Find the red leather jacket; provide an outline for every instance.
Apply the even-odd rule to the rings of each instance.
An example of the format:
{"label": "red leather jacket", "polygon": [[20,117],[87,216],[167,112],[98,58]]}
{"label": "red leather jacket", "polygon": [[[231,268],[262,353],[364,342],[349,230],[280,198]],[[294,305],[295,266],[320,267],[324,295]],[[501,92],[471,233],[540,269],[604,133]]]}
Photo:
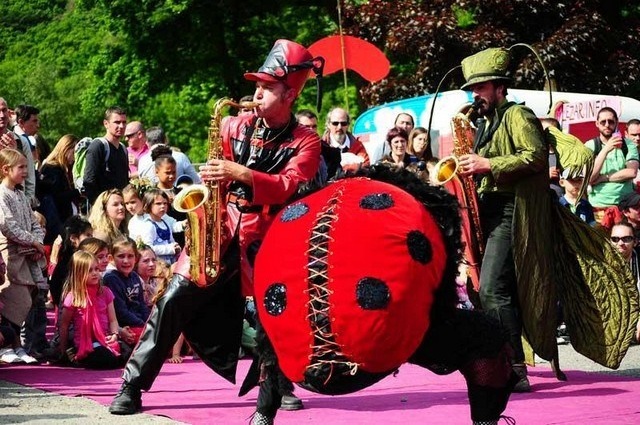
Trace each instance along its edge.
{"label": "red leather jacket", "polygon": [[223,122],[221,130],[224,158],[244,165],[253,170],[251,187],[231,182],[226,190],[237,195],[249,205],[243,208],[232,202],[227,203],[227,224],[230,234],[238,233],[241,256],[242,289],[244,295],[253,295],[253,261],[260,243],[279,207],[284,206],[297,191],[300,185],[313,179],[319,167],[321,146],[319,136],[310,129],[296,124],[294,117],[289,128],[274,140],[266,142],[255,137],[260,131],[254,131],[255,115],[247,115],[236,117],[230,117]]}

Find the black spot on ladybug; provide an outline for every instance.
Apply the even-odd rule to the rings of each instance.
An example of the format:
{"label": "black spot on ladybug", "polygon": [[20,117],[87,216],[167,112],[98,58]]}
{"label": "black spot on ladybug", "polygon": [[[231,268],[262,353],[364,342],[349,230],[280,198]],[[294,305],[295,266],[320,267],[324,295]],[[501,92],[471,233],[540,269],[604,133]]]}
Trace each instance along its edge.
{"label": "black spot on ladybug", "polygon": [[376,210],[380,210],[387,209],[393,207],[394,203],[393,199],[390,194],[386,193],[380,193],[376,194],[370,194],[363,197],[360,201],[360,207],[363,209]]}
{"label": "black spot on ladybug", "polygon": [[301,202],[297,202],[286,207],[283,212],[280,218],[281,222],[289,222],[297,219],[303,216],[309,212],[309,206]]}
{"label": "black spot on ladybug", "polygon": [[262,240],[256,240],[249,244],[246,251],[248,261],[252,268],[254,265],[255,259],[258,251],[262,243]]}
{"label": "black spot on ladybug", "polygon": [[264,299],[264,306],[266,310],[269,314],[273,316],[277,316],[283,313],[286,308],[286,286],[281,283],[274,283],[269,286],[266,291]]}
{"label": "black spot on ladybug", "polygon": [[361,307],[366,310],[379,310],[387,307],[390,300],[390,294],[389,289],[386,283],[379,279],[369,277],[365,277],[358,282],[356,288],[356,300]]}
{"label": "black spot on ladybug", "polygon": [[433,253],[430,241],[425,234],[420,231],[415,230],[408,232],[407,243],[410,255],[414,260],[426,265],[431,261]]}

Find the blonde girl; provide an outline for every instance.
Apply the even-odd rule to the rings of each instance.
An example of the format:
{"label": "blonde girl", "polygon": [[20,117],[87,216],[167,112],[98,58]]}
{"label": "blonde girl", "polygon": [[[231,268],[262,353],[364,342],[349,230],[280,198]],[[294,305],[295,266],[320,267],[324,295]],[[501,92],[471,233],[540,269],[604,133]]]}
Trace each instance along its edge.
{"label": "blonde girl", "polygon": [[[93,255],[85,251],[77,251],[72,257],[69,268],[70,272],[65,284],[63,295],[63,308],[60,329],[60,355],[66,354],[72,363],[77,363],[85,367],[95,369],[108,369],[117,368],[123,365],[125,359],[121,352],[118,333],[119,326],[117,321],[113,302],[114,296],[110,289],[101,285],[101,274],[98,268],[97,261]],[[69,328],[72,323],[74,328],[74,334],[73,341],[74,349],[70,350]]]}
{"label": "blonde girl", "polygon": [[[2,319],[3,324],[10,325],[19,336],[21,324],[25,321],[32,306],[33,299],[40,300],[48,288],[41,271],[45,265],[43,240],[46,233],[30,207],[30,203],[21,188],[28,174],[26,157],[17,150],[5,148],[0,151],[0,172],[2,176],[0,187],[0,251],[6,263],[6,280],[0,287],[0,303],[4,304]],[[14,351],[19,361],[33,363],[37,361],[20,346]]]}
{"label": "blonde girl", "polygon": [[101,239],[110,244],[115,240],[127,234],[126,221],[126,211],[122,192],[118,189],[111,189],[101,193],[97,198],[93,205],[89,216],[89,220],[94,230],[94,237]]}

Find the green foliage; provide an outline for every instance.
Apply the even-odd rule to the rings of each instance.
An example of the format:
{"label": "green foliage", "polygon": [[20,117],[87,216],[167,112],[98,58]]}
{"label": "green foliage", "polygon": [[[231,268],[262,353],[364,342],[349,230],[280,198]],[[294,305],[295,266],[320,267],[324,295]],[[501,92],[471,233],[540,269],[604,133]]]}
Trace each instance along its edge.
{"label": "green foliage", "polygon": [[[338,33],[336,0],[279,0],[254,2],[187,0],[8,0],[0,4],[0,78],[3,96],[11,106],[21,103],[31,103],[41,108],[42,133],[51,144],[66,133],[92,137],[103,133],[102,119],[104,110],[113,104],[126,108],[130,120],[140,120],[147,126],[159,125],[166,129],[171,141],[198,161],[205,159],[210,109],[216,99],[225,96],[237,99],[254,91],[254,85],[244,80],[243,72],[258,69],[276,39],[289,38],[308,46],[322,37]],[[341,72],[323,79],[323,105],[319,115],[321,124],[331,106],[347,106],[353,117],[368,106],[434,90],[441,76],[466,56],[488,47],[507,46],[519,41],[535,45],[564,90],[640,96],[640,48],[634,36],[640,32],[640,5],[634,0],[550,2],[546,0],[433,0],[427,3],[414,0],[342,0],[345,33],[367,39],[385,51],[392,64],[392,75],[372,86],[350,71],[346,90]],[[529,55],[514,56],[515,87],[533,88],[542,87],[542,70]],[[297,107],[315,109],[316,88],[311,80],[298,101]],[[460,86],[461,76],[455,76],[446,88]]]}
{"label": "green foliage", "polygon": [[3,28],[3,34],[21,33],[25,32],[32,27],[48,20],[53,16],[56,16],[64,12],[67,0],[32,0],[28,1],[20,0],[6,0],[0,3],[0,27]]}
{"label": "green foliage", "polygon": [[[516,43],[525,43],[535,46],[549,70],[553,70],[561,90],[640,97],[640,45],[637,41],[640,25],[637,0],[576,0],[557,2],[546,0],[437,0],[428,1],[398,0],[391,8],[387,0],[370,0],[356,7],[350,1],[345,4],[345,32],[361,37],[383,47],[392,63],[403,63],[402,67],[393,65],[391,75],[386,79],[363,88],[360,93],[366,105],[374,105],[434,91],[442,77],[465,57],[490,47],[508,47]],[[532,54],[519,51],[512,54],[511,68],[515,88],[542,89],[544,82],[543,69]],[[461,73],[453,73],[442,88],[447,90],[460,87],[464,81]]]}
{"label": "green foliage", "polygon": [[179,89],[172,87],[150,99],[143,109],[143,116],[131,118],[140,119],[148,126],[160,126],[165,129],[171,144],[188,153],[193,162],[203,162],[207,155],[207,130],[209,126],[209,119],[214,101],[207,96],[215,88],[210,86],[186,85]]}
{"label": "green foliage", "polygon": [[476,8],[472,10],[454,4],[451,8],[455,18],[458,27],[462,29],[466,29],[476,25],[477,23],[476,16],[478,9]]}
{"label": "green foliage", "polygon": [[[362,80],[359,76],[349,71],[348,74],[348,81],[349,83],[345,91],[342,73],[340,72],[322,79],[322,92],[323,90],[321,110],[317,112],[320,132],[324,131],[324,122],[327,115],[330,110],[335,107],[339,107],[346,108],[348,102],[348,110],[351,116],[355,117],[361,112],[362,108],[359,103],[358,86],[353,82],[361,82]],[[317,93],[315,80],[309,80],[295,106],[296,109],[305,109],[316,110],[316,99]]]}
{"label": "green foliage", "polygon": [[101,31],[95,28],[95,23],[89,14],[65,13],[57,18],[35,25],[24,35],[13,33],[15,40],[5,52],[5,58],[0,64],[0,79],[3,83],[3,91],[0,95],[6,98],[10,105],[25,103],[36,105],[41,109],[42,134],[50,143],[54,143],[62,134],[71,133],[81,136],[92,134],[101,131],[101,119],[97,119],[103,106],[96,108],[93,103],[83,103],[87,88],[99,81],[87,65],[101,45]]}

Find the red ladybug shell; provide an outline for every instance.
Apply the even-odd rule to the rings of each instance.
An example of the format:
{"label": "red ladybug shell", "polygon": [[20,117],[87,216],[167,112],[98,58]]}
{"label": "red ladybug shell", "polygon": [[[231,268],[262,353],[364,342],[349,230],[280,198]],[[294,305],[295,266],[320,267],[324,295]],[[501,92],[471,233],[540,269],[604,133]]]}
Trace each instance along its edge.
{"label": "red ladybug shell", "polygon": [[[406,361],[417,348],[429,326],[429,314],[434,292],[441,280],[446,260],[444,243],[436,222],[424,206],[408,193],[390,184],[363,178],[354,178],[339,181],[286,207],[275,219],[266,235],[256,258],[254,279],[256,302],[260,319],[277,354],[280,367],[286,376],[294,382],[303,382],[305,370],[316,360],[319,350],[334,350],[349,364],[357,364],[356,370],[375,373],[392,371]],[[318,304],[326,306],[330,328],[322,328],[322,336],[314,327]],[[317,302],[318,286],[323,301]],[[328,344],[318,343],[327,340]]]}

